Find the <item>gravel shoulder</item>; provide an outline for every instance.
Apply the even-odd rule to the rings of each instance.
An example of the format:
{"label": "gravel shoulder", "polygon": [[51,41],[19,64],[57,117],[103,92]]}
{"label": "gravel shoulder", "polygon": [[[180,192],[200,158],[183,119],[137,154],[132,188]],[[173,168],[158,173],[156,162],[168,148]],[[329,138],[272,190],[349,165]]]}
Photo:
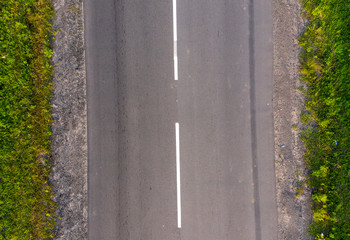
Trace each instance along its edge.
{"label": "gravel shoulder", "polygon": [[85,63],[84,46],[84,37],[83,0],[53,0],[56,15],[54,25],[55,30],[58,30],[54,43],[53,52],[54,76],[53,80],[54,86],[54,90],[52,102],[52,115],[54,122],[52,125],[52,133],[51,147],[53,163],[53,169],[50,180],[53,186],[54,192],[54,200],[58,205],[57,212],[59,216],[55,230],[58,239],[66,240],[73,239],[87,239],[87,132],[86,103]]}
{"label": "gravel shoulder", "polygon": [[[54,199],[58,204],[57,212],[59,216],[55,230],[58,239],[87,239],[87,137],[85,59],[84,50],[84,33],[83,0],[53,0],[56,13],[54,28],[59,30],[55,38],[53,59],[54,69],[54,95],[52,101],[52,116],[55,121],[52,126],[52,149],[53,169],[50,179],[55,193]],[[273,18],[274,70],[273,74],[274,88],[274,118],[277,202],[278,208],[278,240],[308,240],[313,238],[306,236],[307,228],[312,218],[310,204],[311,192],[304,184],[306,172],[303,160],[303,145],[299,138],[301,124],[299,120],[299,115],[303,106],[304,98],[297,88],[301,86],[298,75],[298,56],[300,52],[297,39],[301,32],[305,23],[300,17],[301,7],[299,0],[273,0]]]}
{"label": "gravel shoulder", "polygon": [[273,74],[274,88],[273,90],[274,114],[275,148],[276,186],[278,213],[278,240],[307,240],[312,239],[307,233],[307,229],[312,219],[312,215],[310,203],[311,199],[311,193],[305,184],[306,178],[306,172],[303,157],[304,148],[302,143],[299,138],[300,130],[302,126],[299,118],[304,102],[304,96],[297,89],[302,86],[299,77],[299,61],[298,57],[301,49],[298,45],[298,38],[303,29],[305,22],[300,16],[301,10],[301,5],[299,0],[273,0],[273,20],[274,70]]}

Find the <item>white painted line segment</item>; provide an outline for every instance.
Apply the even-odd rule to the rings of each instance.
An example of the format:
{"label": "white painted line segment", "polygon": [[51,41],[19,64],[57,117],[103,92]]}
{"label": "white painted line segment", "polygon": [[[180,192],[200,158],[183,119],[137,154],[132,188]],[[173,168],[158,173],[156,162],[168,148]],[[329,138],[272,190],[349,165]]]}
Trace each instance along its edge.
{"label": "white painted line segment", "polygon": [[178,80],[178,57],[176,56],[174,56],[174,80]]}
{"label": "white painted line segment", "polygon": [[173,0],[173,24],[174,38],[174,42],[177,42],[177,13],[176,0]]}
{"label": "white painted line segment", "polygon": [[174,80],[178,80],[178,64],[177,47],[177,21],[176,0],[173,0],[173,27],[174,47]]}
{"label": "white painted line segment", "polygon": [[177,218],[178,228],[181,228],[181,194],[180,175],[180,148],[179,123],[177,122],[175,123],[176,141],[176,167],[177,185]]}

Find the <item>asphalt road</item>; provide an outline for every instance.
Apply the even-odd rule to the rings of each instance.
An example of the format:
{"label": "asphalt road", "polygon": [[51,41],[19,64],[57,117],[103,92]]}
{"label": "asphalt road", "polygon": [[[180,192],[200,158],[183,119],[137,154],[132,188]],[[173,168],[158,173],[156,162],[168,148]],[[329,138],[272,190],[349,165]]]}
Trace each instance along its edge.
{"label": "asphalt road", "polygon": [[[275,200],[272,101],[272,27],[271,4],[270,0],[235,0],[229,1],[177,0],[177,42],[174,42],[173,0],[124,0],[85,0],[86,59],[88,108],[88,151],[89,155],[88,184],[89,215],[88,230],[90,240],[128,239],[133,240],[198,240],[254,240],[277,239],[277,213]],[[178,67],[178,81],[174,81],[174,45],[177,45]],[[175,122],[179,124],[179,145],[176,144]],[[179,206],[179,193],[181,193],[181,205]],[[177,164],[176,158],[181,164],[181,168]],[[176,150],[180,146],[178,155]]]}

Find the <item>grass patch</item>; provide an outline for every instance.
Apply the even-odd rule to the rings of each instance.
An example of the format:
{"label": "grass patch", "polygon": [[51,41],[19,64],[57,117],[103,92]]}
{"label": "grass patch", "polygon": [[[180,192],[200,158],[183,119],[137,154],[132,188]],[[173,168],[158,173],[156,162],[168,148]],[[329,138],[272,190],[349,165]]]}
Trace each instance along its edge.
{"label": "grass patch", "polygon": [[54,237],[52,232],[55,218],[55,204],[51,199],[51,190],[48,180],[50,165],[49,157],[50,153],[50,125],[52,120],[50,110],[52,67],[50,63],[52,52],[49,39],[52,35],[53,6],[49,0],[5,0],[0,2],[0,239],[50,239]]}
{"label": "grass patch", "polygon": [[303,15],[309,22],[304,33],[299,39],[299,43],[303,49],[300,59],[301,63],[300,71],[302,80],[308,85],[305,93],[307,98],[305,109],[301,117],[305,127],[302,138],[306,146],[305,159],[310,172],[309,181],[312,191],[312,207],[314,220],[310,227],[310,234],[317,239],[350,239],[350,0],[300,0],[303,4]]}

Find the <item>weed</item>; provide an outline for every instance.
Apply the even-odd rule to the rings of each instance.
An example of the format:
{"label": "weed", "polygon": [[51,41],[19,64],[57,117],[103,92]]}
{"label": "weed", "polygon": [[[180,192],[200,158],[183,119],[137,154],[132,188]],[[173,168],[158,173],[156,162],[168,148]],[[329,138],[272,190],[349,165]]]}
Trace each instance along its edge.
{"label": "weed", "polygon": [[43,165],[43,156],[49,156],[50,148],[50,130],[51,118],[50,107],[52,66],[50,64],[50,59],[52,55],[48,36],[52,35],[51,28],[53,13],[53,8],[50,0],[7,0],[0,2],[0,56],[4,56],[0,60],[0,190],[0,239],[50,239],[54,237],[52,232],[55,216],[55,204],[51,199],[51,187],[48,183],[48,178],[50,171],[50,161],[45,160]]}
{"label": "weed", "polygon": [[312,204],[314,220],[310,227],[310,233],[316,239],[350,239],[350,151],[350,45],[350,0],[300,0],[303,4],[303,16],[309,20],[305,31],[299,39],[299,44],[304,49],[300,57],[301,65],[300,71],[302,81],[308,86],[304,91],[307,99],[305,108],[301,115],[301,120],[307,127],[303,128],[302,137],[306,148],[305,153],[305,159],[310,173],[308,181],[312,190]]}

